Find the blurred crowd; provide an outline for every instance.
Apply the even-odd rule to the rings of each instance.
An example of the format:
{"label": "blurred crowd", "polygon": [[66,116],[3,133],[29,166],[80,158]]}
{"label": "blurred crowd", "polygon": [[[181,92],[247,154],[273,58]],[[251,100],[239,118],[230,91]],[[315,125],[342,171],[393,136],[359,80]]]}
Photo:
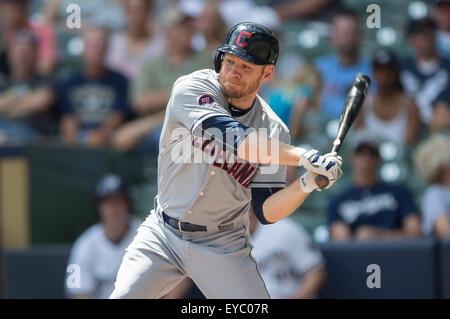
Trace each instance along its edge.
{"label": "blurred crowd", "polygon": [[[358,71],[372,77],[372,86],[351,133],[344,158],[346,162],[345,177],[328,197],[327,215],[329,239],[338,241],[427,236],[448,237],[450,231],[450,0],[423,0],[424,15],[402,12],[407,21],[399,27],[402,38],[396,41],[406,45],[400,51],[393,45],[376,44],[369,53],[360,49],[367,31],[366,16],[357,13],[354,6],[366,6],[366,2],[330,0],[196,0],[184,1],[140,0],[0,0],[0,145],[26,145],[30,143],[51,143],[157,154],[160,132],[172,84],[179,76],[204,68],[212,68],[215,49],[222,43],[229,27],[241,21],[254,21],[267,26],[280,37],[281,52],[274,79],[259,92],[289,128],[295,144],[309,146],[328,152],[349,87]],[[327,54],[306,55],[292,47],[290,32],[299,21],[308,23],[326,34]],[[320,252],[309,250],[310,264],[286,266],[286,278],[306,278],[309,270],[322,268]],[[81,28],[70,28],[68,21],[75,19],[69,6],[75,4],[81,8]],[[306,294],[295,287],[279,296],[313,296],[317,288]],[[292,236],[309,247],[308,236],[301,231]],[[316,272],[316,280],[303,287],[319,287],[324,275]],[[291,181],[300,173],[292,168],[287,174]],[[308,44],[313,37],[295,37]],[[129,234],[124,230],[116,241]],[[383,20],[383,1],[379,1]],[[420,180],[424,187],[414,187]],[[95,230],[90,231],[95,243]]]}

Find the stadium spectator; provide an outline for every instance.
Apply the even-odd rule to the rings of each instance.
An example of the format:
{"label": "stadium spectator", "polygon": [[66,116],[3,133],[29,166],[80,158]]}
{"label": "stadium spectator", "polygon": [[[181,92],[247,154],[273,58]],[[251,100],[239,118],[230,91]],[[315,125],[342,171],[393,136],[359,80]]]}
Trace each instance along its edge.
{"label": "stadium spectator", "polygon": [[440,131],[444,132],[446,131],[450,131],[450,81],[448,81],[446,88],[442,91],[440,93],[434,101],[433,104],[433,117],[429,127],[431,132],[436,132]]}
{"label": "stadium spectator", "polygon": [[436,34],[436,39],[438,51],[441,56],[450,59],[450,0],[434,0],[433,13],[433,17],[438,27]]}
{"label": "stadium spectator", "polygon": [[352,156],[353,182],[349,187],[332,199],[328,206],[328,221],[331,238],[336,241],[344,241],[353,238],[360,240],[402,238],[420,236],[420,223],[419,212],[409,191],[402,185],[393,185],[382,182],[378,178],[377,169],[380,163],[379,145],[374,140],[366,139],[361,139],[357,142]]}
{"label": "stadium spectator", "polygon": [[377,90],[374,94],[367,97],[355,123],[355,128],[364,135],[369,135],[376,139],[386,141],[390,141],[400,145],[408,144],[412,145],[416,142],[420,127],[420,118],[418,108],[413,99],[406,95],[400,82],[400,66],[396,57],[389,51],[383,49],[376,52],[372,65],[374,78],[377,86]]}
{"label": "stadium spectator", "polygon": [[320,99],[321,77],[316,68],[311,64],[305,63],[291,81],[281,81],[274,85],[266,86],[264,92],[268,102],[274,111],[280,118],[290,129],[292,139],[296,140],[308,133],[309,128],[306,124],[307,113],[310,111],[314,112],[318,111]]}
{"label": "stadium spectator", "polygon": [[359,23],[358,17],[353,11],[343,10],[332,18],[331,44],[336,52],[332,54],[318,58],[314,63],[320,72],[323,79],[322,98],[322,110],[325,115],[334,118],[339,118],[349,89],[357,73],[360,72],[372,76],[371,67],[369,62],[359,56],[359,46],[362,40],[363,35]]}
{"label": "stadium spectator", "polygon": [[82,69],[76,72],[63,82],[60,89],[60,105],[61,119],[60,128],[63,141],[68,144],[77,143],[94,147],[100,147],[108,145],[111,134],[125,120],[129,113],[127,88],[128,84],[126,78],[120,74],[107,68],[104,62],[108,40],[108,32],[104,29],[95,27],[85,30],[84,36],[83,65]]}
{"label": "stadium spectator", "polygon": [[55,96],[52,83],[48,78],[37,74],[37,54],[38,43],[34,34],[28,30],[23,30],[15,33],[8,46],[8,60],[11,73],[4,83],[0,83],[0,133],[2,142],[9,140],[15,140],[20,143],[25,143],[31,141],[40,135],[48,135],[52,123],[51,108],[55,99]]}
{"label": "stadium spectator", "polygon": [[63,141],[69,145],[77,143],[94,147],[100,147],[107,146],[111,135],[118,126],[125,120],[129,113],[128,102],[128,82],[124,76],[107,68],[104,62],[108,40],[108,34],[106,30],[101,28],[88,28],[84,34],[83,65],[82,70],[76,72],[62,83],[60,91],[60,111],[62,115],[60,128]]}
{"label": "stadium spectator", "polygon": [[195,27],[201,36],[201,38],[194,38],[198,42],[196,49],[205,50],[209,51],[213,55],[215,54],[215,50],[221,45],[226,36],[228,28],[222,16],[218,7],[217,1],[208,1],[204,6],[199,15],[195,19]]}
{"label": "stadium spectator", "polygon": [[325,281],[326,275],[323,257],[319,249],[314,246],[310,238],[306,232],[301,226],[290,219],[285,219],[271,225],[261,225],[254,214],[250,213],[250,228],[253,247],[252,254],[256,261],[258,269],[262,277],[271,298],[276,299],[299,299],[316,298],[320,289]]}
{"label": "stadium spectator", "polygon": [[[218,6],[222,16],[226,22],[228,29],[238,23],[247,21],[252,22],[256,22],[260,23],[263,21],[254,21],[253,16],[263,17],[269,21],[276,21],[276,23],[280,23],[280,20],[275,10],[268,6],[263,5],[259,5],[256,1],[252,0],[218,0]],[[265,23],[261,23],[263,24],[271,30],[271,26]],[[185,2],[189,2],[192,0],[187,0]]]}
{"label": "stadium spectator", "polygon": [[430,184],[423,194],[422,201],[422,228],[425,235],[434,235],[442,238],[450,236],[450,137],[442,135],[433,135],[419,145],[414,156],[414,162],[417,170],[424,180]]}
{"label": "stadium spectator", "polygon": [[60,28],[66,28],[66,20],[73,11],[68,12],[69,6],[74,5],[80,7],[81,21],[82,29],[87,25],[106,28],[110,30],[123,30],[126,24],[125,15],[123,9],[123,2],[126,0],[97,0],[93,1],[77,0],[46,0],[43,9],[43,13],[44,17],[47,22]]}
{"label": "stadium spectator", "polygon": [[[161,55],[164,49],[164,40],[163,36],[155,32],[155,26],[153,25],[154,7],[154,0],[125,0],[125,11],[127,19],[127,26],[124,32],[113,34],[110,38],[106,60],[107,66],[116,71],[125,75],[131,80],[135,78],[146,60]],[[152,23],[151,27],[148,22]]]}
{"label": "stadium spectator", "polygon": [[401,81],[407,93],[414,98],[419,108],[421,120],[427,126],[432,119],[432,103],[443,89],[445,88],[449,79],[450,61],[439,56],[436,46],[435,35],[435,23],[429,18],[410,21],[407,31],[408,37],[408,41],[414,50],[415,55],[410,57],[405,62],[401,74]]}
{"label": "stadium spectator", "polygon": [[132,241],[141,222],[131,216],[129,191],[125,182],[119,175],[109,174],[101,178],[95,188],[95,203],[100,222],[87,229],[74,243],[69,260],[69,265],[76,265],[79,272],[79,282],[71,282],[67,278],[65,289],[70,298],[88,298],[105,299],[109,297],[114,288],[114,284],[125,250]]}
{"label": "stadium spectator", "polygon": [[37,73],[44,75],[49,75],[53,71],[57,61],[57,53],[56,42],[53,29],[50,23],[38,22],[30,22],[28,16],[29,0],[2,0],[0,3],[0,38],[2,43],[0,46],[0,73],[9,74],[7,51],[11,40],[16,32],[23,29],[28,29],[37,37]]}
{"label": "stadium spectator", "polygon": [[141,117],[126,124],[115,134],[113,143],[119,150],[126,150],[136,147],[140,150],[153,152],[158,149],[160,132],[164,117],[165,108],[169,99],[172,86],[176,79],[183,75],[188,74],[200,68],[212,68],[212,60],[211,53],[207,51],[195,52],[192,47],[191,42],[194,31],[193,19],[175,7],[168,7],[161,17],[161,26],[165,31],[166,45],[167,49],[162,55],[145,63],[138,77],[133,83],[132,91],[133,109]]}
{"label": "stadium spectator", "polygon": [[279,17],[283,21],[297,19],[313,21],[321,21],[325,22],[329,21],[334,13],[341,9],[339,0],[319,0],[315,1],[301,0],[267,0],[265,3],[276,11]]}

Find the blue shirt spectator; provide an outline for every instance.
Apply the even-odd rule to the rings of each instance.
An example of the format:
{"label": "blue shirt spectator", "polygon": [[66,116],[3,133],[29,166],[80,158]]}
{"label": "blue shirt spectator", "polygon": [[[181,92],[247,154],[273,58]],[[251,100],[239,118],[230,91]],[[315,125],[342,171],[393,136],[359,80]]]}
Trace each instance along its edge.
{"label": "blue shirt spectator", "polygon": [[408,58],[403,65],[401,77],[402,83],[408,94],[414,97],[420,111],[422,121],[428,124],[431,120],[433,111],[432,104],[444,89],[449,79],[450,60],[444,59],[437,61],[429,68],[412,58]]}
{"label": "blue shirt spectator", "polygon": [[92,147],[104,147],[109,145],[115,131],[125,120],[128,114],[128,83],[125,77],[120,74],[110,70],[105,65],[105,56],[107,51],[108,37],[107,30],[100,28],[91,28],[84,31],[83,65],[82,70],[74,74],[61,85],[60,93],[61,133],[63,141],[68,144],[78,143]]}
{"label": "blue shirt spectator", "polygon": [[359,46],[362,40],[362,33],[358,16],[355,12],[347,10],[343,10],[335,15],[332,21],[332,26],[330,40],[332,46],[335,52],[331,55],[318,58],[314,64],[321,74],[323,80],[322,87],[322,110],[325,115],[336,119],[340,116],[345,100],[347,94],[356,74],[361,72],[371,76],[371,67],[369,61],[360,58],[359,53]]}
{"label": "blue shirt spectator", "polygon": [[450,81],[448,81],[445,89],[438,94],[437,98],[433,102],[433,117],[429,127],[432,132],[445,131],[450,131]]}
{"label": "blue shirt spectator", "polygon": [[336,119],[340,116],[347,95],[351,85],[357,73],[361,72],[372,77],[372,70],[369,61],[362,59],[358,60],[354,65],[342,65],[339,61],[338,57],[334,55],[328,55],[317,59],[315,65],[322,75],[323,86],[322,93],[322,109],[325,114]]}
{"label": "blue shirt spectator", "polygon": [[86,131],[101,126],[112,112],[117,112],[126,117],[129,111],[128,104],[128,83],[125,77],[118,73],[110,70],[107,70],[104,76],[100,78],[87,78],[83,72],[78,72],[65,81],[61,87],[60,96],[60,111],[62,116],[69,114],[75,115],[79,123],[79,127],[81,131]]}
{"label": "blue shirt spectator", "polygon": [[436,41],[439,53],[443,57],[450,59],[450,0],[433,0],[434,4],[432,7],[432,14],[433,18],[437,25],[438,29],[436,33]]}
{"label": "blue shirt spectator", "polygon": [[347,240],[353,238],[360,240],[381,239],[418,236],[421,232],[419,213],[412,196],[405,186],[388,184],[378,180],[378,168],[381,160],[378,142],[372,139],[360,138],[354,149],[351,159],[353,174],[353,184],[330,201],[328,208],[328,219],[331,238],[337,241]]}
{"label": "blue shirt spectator", "polygon": [[433,21],[427,17],[423,19],[415,20],[410,21],[407,32],[408,36],[408,41],[414,50],[414,55],[406,60],[402,68],[401,77],[401,81],[407,93],[415,99],[416,103],[419,108],[422,122],[427,125],[431,122],[433,113],[432,103],[443,89],[445,88],[449,79],[450,61],[439,56],[436,45],[435,38],[435,25]]}
{"label": "blue shirt spectator", "polygon": [[352,185],[331,202],[328,209],[328,219],[330,224],[337,221],[342,221],[349,225],[353,233],[359,226],[367,225],[387,229],[397,229],[402,227],[402,222],[405,217],[411,214],[417,213],[418,209],[410,192],[404,186],[398,185],[391,185],[383,182],[379,182],[373,186],[363,188]]}

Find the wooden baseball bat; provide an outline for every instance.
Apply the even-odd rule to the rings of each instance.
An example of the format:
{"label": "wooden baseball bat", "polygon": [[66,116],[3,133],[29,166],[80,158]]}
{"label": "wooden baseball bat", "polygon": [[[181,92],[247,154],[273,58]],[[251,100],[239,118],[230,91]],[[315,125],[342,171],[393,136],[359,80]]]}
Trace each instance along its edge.
{"label": "wooden baseball bat", "polygon": [[[370,77],[362,73],[358,73],[355,78],[347,95],[340,118],[337,135],[333,142],[331,152],[339,152],[344,139],[351,126],[352,126],[361,108],[370,86],[371,81]],[[328,177],[319,174],[315,179],[316,184],[321,190],[328,186],[329,182]]]}

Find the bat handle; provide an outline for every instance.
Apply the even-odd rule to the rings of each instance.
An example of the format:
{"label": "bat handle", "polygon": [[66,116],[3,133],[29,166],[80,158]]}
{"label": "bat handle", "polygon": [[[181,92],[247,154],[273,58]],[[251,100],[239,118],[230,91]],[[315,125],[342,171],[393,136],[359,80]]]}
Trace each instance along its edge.
{"label": "bat handle", "polygon": [[325,176],[321,175],[317,175],[315,179],[315,182],[318,187],[322,190],[327,187],[329,183],[329,179]]}

